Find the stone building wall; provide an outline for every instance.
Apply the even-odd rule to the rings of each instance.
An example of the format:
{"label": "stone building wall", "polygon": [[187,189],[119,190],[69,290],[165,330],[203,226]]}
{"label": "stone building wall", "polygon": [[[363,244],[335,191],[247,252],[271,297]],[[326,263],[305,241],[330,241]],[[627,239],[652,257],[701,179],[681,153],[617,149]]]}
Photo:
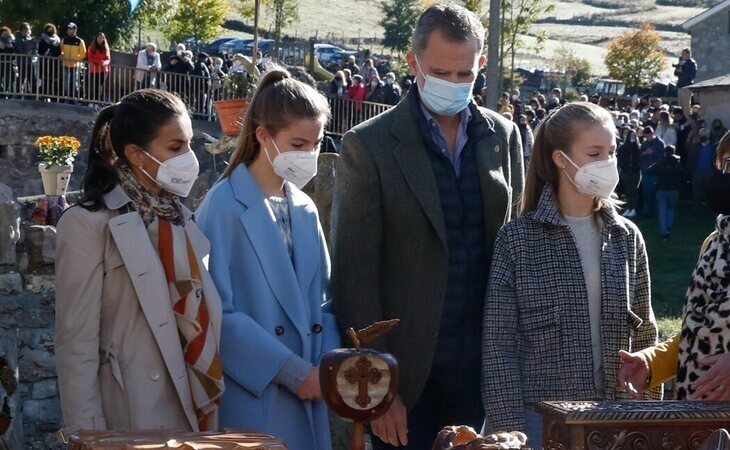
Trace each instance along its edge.
{"label": "stone building wall", "polygon": [[0,264],[0,355],[14,372],[19,382],[17,391],[10,395],[5,388],[0,393],[0,403],[6,400],[13,420],[11,427],[4,437],[11,450],[22,449],[33,450],[63,448],[56,441],[56,433],[61,423],[54,355],[54,321],[53,264],[55,253],[55,227],[35,225],[21,225],[23,215],[30,213],[13,199],[7,186],[0,185],[0,241],[7,248],[14,248],[15,257],[12,262],[8,250]]}
{"label": "stone building wall", "polygon": [[697,62],[698,70],[695,82],[701,81],[725,75],[730,73],[730,37],[730,7],[727,7],[694,26],[691,30],[691,46],[693,57]]}
{"label": "stone building wall", "polygon": [[[38,159],[35,153],[34,146],[35,139],[42,135],[71,135],[77,137],[82,143],[82,148],[86,148],[86,139],[93,124],[94,111],[88,108],[68,106],[60,106],[54,103],[33,102],[18,100],[3,100],[0,104],[0,183],[10,186],[18,197],[42,194],[42,183],[37,170]],[[70,186],[72,190],[78,188],[85,166],[86,153],[81,153],[75,162],[75,169]]]}

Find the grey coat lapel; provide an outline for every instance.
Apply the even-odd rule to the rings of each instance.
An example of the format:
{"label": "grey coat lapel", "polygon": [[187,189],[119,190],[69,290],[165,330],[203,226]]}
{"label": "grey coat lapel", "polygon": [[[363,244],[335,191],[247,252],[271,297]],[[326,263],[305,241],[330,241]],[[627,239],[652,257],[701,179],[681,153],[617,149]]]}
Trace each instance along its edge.
{"label": "grey coat lapel", "polygon": [[476,107],[472,106],[473,120],[469,130],[471,143],[475,156],[479,174],[482,192],[486,241],[490,247],[497,233],[503,224],[508,218],[511,209],[508,204],[510,197],[510,186],[503,173],[504,164],[503,160],[509,150],[501,135],[494,132],[494,122]]}
{"label": "grey coat lapel", "polygon": [[437,183],[424,141],[419,132],[418,127],[410,111],[409,101],[402,101],[396,106],[393,124],[391,131],[399,141],[393,152],[406,181],[413,192],[441,241],[446,245],[446,231]]}

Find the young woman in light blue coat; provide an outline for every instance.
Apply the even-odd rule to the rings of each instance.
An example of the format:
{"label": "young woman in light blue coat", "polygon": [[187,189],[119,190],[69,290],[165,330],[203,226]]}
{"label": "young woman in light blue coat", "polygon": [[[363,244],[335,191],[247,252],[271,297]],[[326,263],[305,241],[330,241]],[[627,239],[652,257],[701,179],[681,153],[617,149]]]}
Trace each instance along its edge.
{"label": "young woman in light blue coat", "polygon": [[221,295],[223,310],[221,354],[226,386],[220,409],[220,426],[253,429],[272,434],[285,440],[291,450],[331,450],[327,408],[321,397],[318,363],[323,353],[340,345],[334,316],[328,312],[330,262],[316,207],[310,198],[300,190],[316,173],[318,150],[329,115],[327,100],[313,88],[293,79],[286,71],[277,69],[269,72],[263,77],[248,109],[239,144],[220,182],[212,188],[196,213],[196,221],[211,243],[210,272]]}

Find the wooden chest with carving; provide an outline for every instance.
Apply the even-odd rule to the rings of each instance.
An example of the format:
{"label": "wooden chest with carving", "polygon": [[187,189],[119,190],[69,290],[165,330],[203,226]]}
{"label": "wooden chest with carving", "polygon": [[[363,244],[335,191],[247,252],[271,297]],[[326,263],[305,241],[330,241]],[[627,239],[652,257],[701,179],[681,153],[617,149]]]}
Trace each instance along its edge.
{"label": "wooden chest with carving", "polygon": [[546,450],[696,450],[709,435],[716,429],[730,426],[730,402],[650,401],[602,401],[600,402],[544,402],[538,405],[538,410],[543,414],[543,445]]}

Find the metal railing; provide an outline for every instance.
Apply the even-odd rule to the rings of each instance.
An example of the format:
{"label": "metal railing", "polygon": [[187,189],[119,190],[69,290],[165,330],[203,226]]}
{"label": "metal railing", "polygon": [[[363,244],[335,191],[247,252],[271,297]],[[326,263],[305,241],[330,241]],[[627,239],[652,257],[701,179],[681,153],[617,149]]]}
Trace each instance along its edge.
{"label": "metal railing", "polygon": [[391,105],[362,101],[357,101],[342,97],[328,97],[331,110],[331,119],[327,128],[330,133],[338,135],[342,135],[355,126],[386,111],[392,107]]}
{"label": "metal railing", "polygon": [[[103,68],[85,61],[73,61],[55,57],[6,54],[0,54],[0,98],[18,98],[98,106],[104,106],[118,102],[123,96],[142,88],[156,88],[174,92],[184,101],[194,118],[201,120],[216,121],[216,115],[213,101],[227,99],[227,93],[223,88],[223,80],[188,74],[183,74],[161,71],[151,71],[112,64]],[[387,110],[391,106],[374,103],[354,101],[346,98],[329,98],[333,118],[327,128],[330,133],[341,135],[355,125]],[[281,60],[296,63],[299,58],[303,60],[306,54],[304,47],[288,46],[279,50],[284,53]]]}

